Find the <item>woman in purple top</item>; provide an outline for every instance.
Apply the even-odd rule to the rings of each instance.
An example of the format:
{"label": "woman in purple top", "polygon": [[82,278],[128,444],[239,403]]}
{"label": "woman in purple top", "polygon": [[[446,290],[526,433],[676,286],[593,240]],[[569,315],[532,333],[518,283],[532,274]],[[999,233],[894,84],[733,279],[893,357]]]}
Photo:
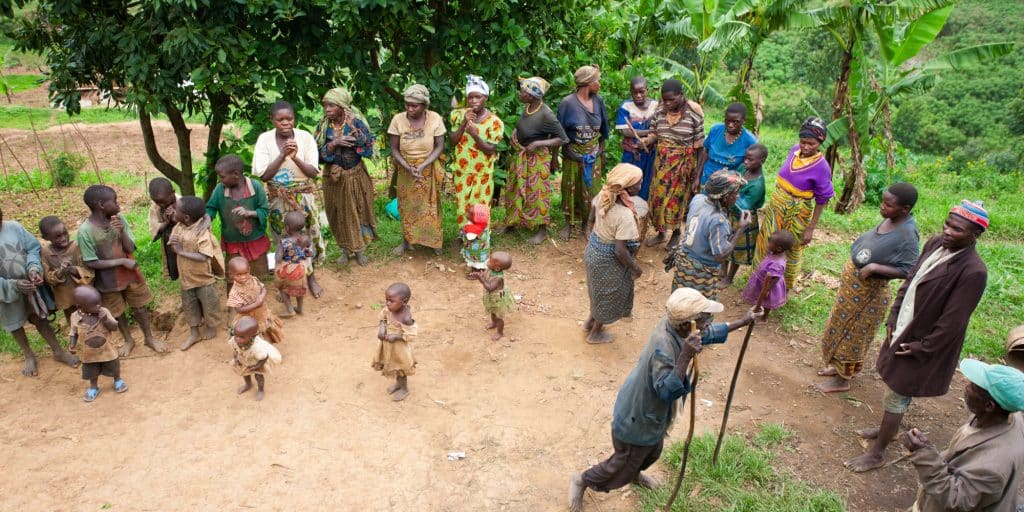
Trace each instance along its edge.
{"label": "woman in purple top", "polygon": [[798,242],[787,253],[787,264],[784,279],[787,289],[792,290],[800,270],[803,247],[809,244],[824,207],[835,194],[831,180],[831,169],[819,148],[826,138],[826,128],[823,120],[813,117],[806,120],[799,132],[799,144],[793,146],[776,179],[776,188],[763,211],[764,215],[758,233],[755,259],[753,264],[756,268],[767,252],[769,239],[776,230],[785,230],[791,232]]}

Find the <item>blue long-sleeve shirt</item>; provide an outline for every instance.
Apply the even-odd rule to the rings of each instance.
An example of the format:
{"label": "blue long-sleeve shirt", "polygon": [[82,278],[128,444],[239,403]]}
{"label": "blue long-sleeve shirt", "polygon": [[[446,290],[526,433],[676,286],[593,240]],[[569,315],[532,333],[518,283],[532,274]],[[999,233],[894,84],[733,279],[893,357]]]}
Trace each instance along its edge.
{"label": "blue long-sleeve shirt", "polygon": [[[663,318],[656,327],[638,361],[620,389],[614,406],[612,422],[612,433],[614,438],[627,443],[642,446],[653,446],[664,438],[675,417],[677,401],[690,393],[689,379],[681,378],[675,370],[675,361],[681,349],[683,341],[669,325],[667,318]],[[729,333],[727,323],[713,323],[702,332],[702,345],[724,343]]]}

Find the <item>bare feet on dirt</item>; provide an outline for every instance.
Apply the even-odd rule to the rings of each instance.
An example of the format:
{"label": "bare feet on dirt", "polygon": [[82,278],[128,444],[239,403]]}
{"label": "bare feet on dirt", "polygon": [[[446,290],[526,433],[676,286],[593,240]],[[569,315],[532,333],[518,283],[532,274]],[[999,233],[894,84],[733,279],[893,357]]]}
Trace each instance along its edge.
{"label": "bare feet on dirt", "polygon": [[363,266],[367,266],[369,263],[369,259],[364,253],[360,251],[355,253],[355,258],[358,265]]}
{"label": "bare feet on dirt", "polygon": [[70,367],[75,368],[79,366],[80,362],[79,358],[63,350],[59,352],[55,352],[53,355],[53,359],[58,362],[62,363]]}
{"label": "bare feet on dirt", "polygon": [[658,246],[664,242],[664,233],[659,232],[654,236],[649,238],[644,242],[645,246],[650,247]]}
{"label": "bare feet on dirt", "polygon": [[264,397],[264,391],[260,390],[258,390],[255,395],[254,398],[255,401],[262,401]]}
{"label": "bare feet on dirt", "polygon": [[252,388],[253,386],[251,382],[247,382],[237,389],[237,393],[239,394],[243,394]]}
{"label": "bare feet on dirt", "polygon": [[837,376],[838,374],[837,370],[831,366],[820,369],[816,372],[818,376]]}
{"label": "bare feet on dirt", "polygon": [[610,343],[615,339],[612,335],[605,331],[601,330],[602,331],[592,332],[588,335],[586,339],[587,343],[594,344],[605,344]]}
{"label": "bare feet on dirt", "polygon": [[538,230],[533,236],[528,239],[528,243],[534,245],[538,245],[545,241],[548,237],[547,227],[542,226]]}
{"label": "bare feet on dirt", "polygon": [[154,338],[151,338],[144,341],[144,344],[155,352],[160,353],[166,353],[167,349],[166,345],[161,341]]}
{"label": "bare feet on dirt", "polygon": [[497,332],[491,336],[491,340],[493,341],[497,341],[501,339],[503,336],[503,334],[499,332]]}
{"label": "bare feet on dirt", "polygon": [[342,251],[340,256],[336,259],[335,263],[340,266],[344,266],[348,264],[348,260],[349,260],[347,253],[344,251]]}
{"label": "bare feet on dirt", "polygon": [[573,473],[570,478],[568,495],[569,505],[570,512],[582,512],[585,489],[581,473]]}
{"label": "bare feet on dirt", "polygon": [[835,375],[834,377],[825,382],[819,383],[814,385],[814,388],[823,393],[831,393],[847,391],[851,389],[851,381]]}
{"label": "bare feet on dirt", "polygon": [[25,358],[25,362],[21,373],[25,376],[33,377],[38,375],[37,362],[35,356],[29,356]]}
{"label": "bare feet on dirt", "polygon": [[134,348],[134,340],[128,340],[119,348],[118,353],[119,357],[128,357]]}
{"label": "bare feet on dirt", "polygon": [[402,385],[394,394],[392,401],[402,401],[408,396],[409,392],[408,388]]}
{"label": "bare feet on dirt", "polygon": [[397,391],[402,387],[400,383],[397,381],[393,383],[386,389],[386,390],[389,395],[393,394]]}
{"label": "bare feet on dirt", "polygon": [[884,454],[876,454],[870,451],[854,459],[845,462],[844,465],[847,469],[857,473],[862,473],[876,469],[884,465]]}
{"label": "bare feet on dirt", "polygon": [[186,351],[193,345],[198,342],[201,338],[198,327],[194,327],[190,329],[190,334],[188,338],[181,344],[180,349],[182,351]]}

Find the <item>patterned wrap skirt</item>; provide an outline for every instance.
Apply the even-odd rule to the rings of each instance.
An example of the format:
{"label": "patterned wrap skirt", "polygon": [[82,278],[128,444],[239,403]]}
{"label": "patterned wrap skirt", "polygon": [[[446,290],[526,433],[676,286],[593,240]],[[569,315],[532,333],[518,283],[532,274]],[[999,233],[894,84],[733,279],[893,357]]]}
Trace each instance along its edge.
{"label": "patterned wrap skirt", "polygon": [[[620,263],[615,254],[615,244],[602,242],[596,235],[592,233],[584,253],[591,316],[597,321],[603,324],[609,324],[622,318],[631,316],[634,300],[634,279],[629,269]],[[635,242],[630,242],[631,250],[639,245]]]}
{"label": "patterned wrap skirt", "polygon": [[652,226],[660,233],[670,230],[678,229],[684,218],[691,197],[697,156],[693,147],[683,147],[666,140],[658,143],[654,166],[654,176],[650,192],[650,203]]}
{"label": "patterned wrap skirt", "polygon": [[550,215],[552,186],[549,180],[552,155],[549,148],[542,148],[533,153],[529,153],[513,139],[513,145],[516,150],[512,155],[505,190],[503,196],[506,207],[506,225],[533,228],[549,224],[551,220]]}
{"label": "patterned wrap skirt", "polygon": [[[731,261],[737,265],[751,265],[754,259],[756,251],[756,243],[759,230],[758,213],[755,211],[751,211],[751,222],[739,237],[737,241],[731,256]],[[740,212],[736,209],[730,210],[729,219],[733,233],[739,232]]]}
{"label": "patterned wrap skirt", "polygon": [[323,182],[324,210],[332,233],[339,248],[347,253],[363,251],[376,234],[376,223],[374,213],[374,192],[373,183],[362,160],[356,166],[348,170],[336,165],[329,165],[325,171]]}
{"label": "patterned wrap skirt", "polygon": [[720,266],[712,266],[706,265],[689,257],[685,253],[679,252],[674,257],[675,270],[672,287],[672,291],[684,287],[694,288],[710,300],[717,300],[719,273]]}
{"label": "patterned wrap skirt", "polygon": [[[591,200],[601,189],[600,176],[602,172],[601,163],[601,158],[598,154],[600,147],[600,140],[596,138],[585,144],[571,143],[563,149],[562,168],[561,194],[562,210],[566,224],[585,224],[588,218]],[[563,156],[566,151],[581,156],[591,156],[595,159],[591,169],[591,186],[587,186],[584,179],[585,166],[584,162]]]}
{"label": "patterned wrap skirt", "polygon": [[763,210],[763,218],[758,231],[755,257],[752,265],[756,267],[767,253],[768,240],[775,231],[780,229],[790,231],[797,241],[787,253],[787,264],[784,278],[787,290],[793,291],[795,282],[800,273],[802,257],[803,246],[800,242],[806,227],[810,222],[814,207],[814,198],[799,198],[792,195],[782,187],[777,186]]}
{"label": "patterned wrap skirt", "polygon": [[848,261],[843,272],[839,289],[823,334],[822,347],[824,363],[835,368],[841,377],[849,379],[861,371],[869,349],[890,306],[891,295],[888,280],[870,278],[866,280],[860,278],[859,271],[852,261]]}
{"label": "patterned wrap skirt", "polygon": [[[395,165],[397,194],[399,210],[399,216],[401,220],[404,240],[409,243],[440,250],[443,244],[441,202],[441,191],[444,172],[440,157],[435,162],[423,170],[423,177],[418,181],[407,171]],[[405,158],[412,167],[422,163],[424,159]]]}

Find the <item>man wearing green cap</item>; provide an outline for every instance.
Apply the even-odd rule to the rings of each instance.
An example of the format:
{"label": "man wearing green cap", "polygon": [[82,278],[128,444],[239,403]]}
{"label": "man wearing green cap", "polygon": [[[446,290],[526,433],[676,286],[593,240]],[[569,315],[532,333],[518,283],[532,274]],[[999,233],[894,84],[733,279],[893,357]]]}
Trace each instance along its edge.
{"label": "man wearing green cap", "polygon": [[915,503],[910,510],[914,512],[976,511],[997,512],[1014,512],[1017,506],[1017,493],[1024,471],[1024,418],[1015,412],[1024,410],[1024,373],[1008,366],[987,364],[971,359],[964,359],[958,368],[969,381],[964,392],[964,401],[972,416],[953,436],[946,451],[940,454],[923,433],[914,427],[903,436],[903,446],[912,453],[909,457],[915,466],[920,484]]}

